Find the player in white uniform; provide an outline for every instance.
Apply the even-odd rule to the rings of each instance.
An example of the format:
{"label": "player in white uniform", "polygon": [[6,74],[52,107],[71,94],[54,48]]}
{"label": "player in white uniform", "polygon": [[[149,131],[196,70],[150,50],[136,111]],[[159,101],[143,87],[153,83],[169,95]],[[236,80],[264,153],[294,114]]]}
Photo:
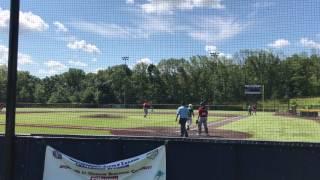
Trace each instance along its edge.
{"label": "player in white uniform", "polygon": [[192,104],[189,104],[188,109],[189,110],[187,123],[186,124],[186,129],[189,130],[190,130],[190,126],[192,125],[192,119],[194,116],[193,108]]}

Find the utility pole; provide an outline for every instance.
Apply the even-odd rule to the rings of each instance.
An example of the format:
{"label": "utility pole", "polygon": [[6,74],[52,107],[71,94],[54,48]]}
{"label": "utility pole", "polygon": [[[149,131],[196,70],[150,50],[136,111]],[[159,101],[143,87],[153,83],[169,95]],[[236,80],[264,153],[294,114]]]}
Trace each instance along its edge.
{"label": "utility pole", "polygon": [[6,113],[5,137],[5,142],[4,151],[5,151],[3,160],[4,160],[3,164],[4,168],[4,180],[10,180],[14,179],[15,171],[14,173],[15,165],[15,122],[16,100],[16,90],[17,72],[18,50],[19,21],[20,0],[11,0],[10,11],[10,17],[9,40],[8,64],[7,90]]}
{"label": "utility pole", "polygon": [[[124,98],[123,102],[124,104],[124,108],[126,108],[126,89],[124,86]],[[127,65],[127,61],[129,61],[129,57],[128,56],[124,56],[123,58],[122,56],[122,59],[125,63],[126,67]]]}

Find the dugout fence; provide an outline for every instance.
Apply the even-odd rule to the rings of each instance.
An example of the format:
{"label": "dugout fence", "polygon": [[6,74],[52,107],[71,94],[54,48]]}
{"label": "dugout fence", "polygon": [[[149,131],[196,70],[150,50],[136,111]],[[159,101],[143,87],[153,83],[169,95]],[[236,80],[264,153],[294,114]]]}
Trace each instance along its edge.
{"label": "dugout fence", "polygon": [[[305,179],[312,180],[318,179],[319,175],[319,148],[318,144],[261,142],[209,140],[173,139],[165,139],[159,138],[155,139],[145,138],[112,138],[90,137],[50,137],[46,136],[42,137],[28,137],[18,136],[15,140],[15,173],[13,180],[24,179],[42,180],[44,157],[46,145],[49,145],[76,158],[93,163],[105,163],[127,158],[140,154],[153,149],[163,144],[167,144],[167,179],[199,179],[244,180],[254,180],[258,179],[265,180],[273,179],[278,180],[282,179],[299,180]],[[4,169],[0,167],[0,178],[4,180]],[[0,137],[0,146],[5,145],[3,137]],[[4,154],[1,147],[0,154]]]}

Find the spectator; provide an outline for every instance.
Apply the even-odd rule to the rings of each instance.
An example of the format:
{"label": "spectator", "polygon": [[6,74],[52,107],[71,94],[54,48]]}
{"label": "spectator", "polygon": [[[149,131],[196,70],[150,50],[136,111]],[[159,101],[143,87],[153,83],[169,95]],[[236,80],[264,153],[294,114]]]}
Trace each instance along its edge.
{"label": "spectator", "polygon": [[189,112],[188,108],[185,103],[186,102],[182,102],[180,107],[177,110],[176,122],[177,121],[179,116],[179,120],[181,135],[181,137],[188,137],[188,133],[186,129],[186,123],[188,119],[188,116]]}
{"label": "spectator", "polygon": [[201,135],[202,131],[202,124],[204,127],[204,129],[207,136],[209,135],[208,132],[207,121],[208,115],[208,111],[204,103],[203,102],[199,105],[201,105],[198,110],[198,121],[197,119],[198,125],[198,135]]}

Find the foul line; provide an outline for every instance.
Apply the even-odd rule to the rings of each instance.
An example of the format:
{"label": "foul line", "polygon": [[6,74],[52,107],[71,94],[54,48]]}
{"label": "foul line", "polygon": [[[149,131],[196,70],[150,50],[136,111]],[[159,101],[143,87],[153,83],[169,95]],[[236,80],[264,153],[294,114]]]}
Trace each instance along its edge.
{"label": "foul line", "polygon": [[[234,117],[228,118],[220,121],[214,122],[210,122],[206,125],[209,127],[213,127],[216,128],[221,127],[223,126],[231,123],[242,119],[246,117],[247,116],[236,116]],[[189,130],[193,131],[197,131],[198,129],[198,127],[194,127],[196,128],[192,128]],[[179,132],[181,131],[177,131],[175,132]]]}

